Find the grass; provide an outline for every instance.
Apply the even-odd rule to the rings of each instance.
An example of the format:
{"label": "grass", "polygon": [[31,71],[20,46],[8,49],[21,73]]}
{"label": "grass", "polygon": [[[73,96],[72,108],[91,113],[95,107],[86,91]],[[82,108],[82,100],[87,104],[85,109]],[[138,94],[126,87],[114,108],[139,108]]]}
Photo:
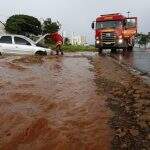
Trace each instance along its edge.
{"label": "grass", "polygon": [[94,46],[90,46],[76,45],[63,45],[62,49],[67,52],[78,52],[91,51],[96,51],[95,47]]}
{"label": "grass", "polygon": [[[76,45],[63,45],[62,50],[63,48],[64,52],[78,52],[91,51],[96,51],[96,48],[94,46],[90,46]],[[54,50],[55,48],[55,46],[53,45],[49,45],[50,48]]]}

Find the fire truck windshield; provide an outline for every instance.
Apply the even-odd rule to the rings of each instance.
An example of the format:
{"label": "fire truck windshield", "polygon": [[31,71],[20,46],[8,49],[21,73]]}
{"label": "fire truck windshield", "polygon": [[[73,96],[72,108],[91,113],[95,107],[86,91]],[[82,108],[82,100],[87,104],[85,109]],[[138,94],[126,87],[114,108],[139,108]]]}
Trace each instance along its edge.
{"label": "fire truck windshield", "polygon": [[123,23],[122,25],[122,21],[105,21],[103,22],[97,22],[96,25],[96,29],[102,29],[109,28],[113,28],[122,27]]}

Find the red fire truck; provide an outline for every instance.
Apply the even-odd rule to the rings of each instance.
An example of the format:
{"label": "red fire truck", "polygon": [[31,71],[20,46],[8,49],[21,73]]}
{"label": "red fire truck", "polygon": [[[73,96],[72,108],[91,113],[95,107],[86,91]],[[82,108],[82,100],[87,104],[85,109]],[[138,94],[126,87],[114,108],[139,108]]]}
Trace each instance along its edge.
{"label": "red fire truck", "polygon": [[132,51],[134,46],[135,40],[135,38],[137,34],[137,17],[127,17],[119,13],[113,13],[115,14],[110,14],[102,15],[96,18],[96,22],[95,20],[92,24],[92,29],[95,29],[95,47],[99,49],[99,53],[101,53],[103,49],[111,49],[112,52],[116,52],[117,49],[123,49],[125,52],[125,50]]}

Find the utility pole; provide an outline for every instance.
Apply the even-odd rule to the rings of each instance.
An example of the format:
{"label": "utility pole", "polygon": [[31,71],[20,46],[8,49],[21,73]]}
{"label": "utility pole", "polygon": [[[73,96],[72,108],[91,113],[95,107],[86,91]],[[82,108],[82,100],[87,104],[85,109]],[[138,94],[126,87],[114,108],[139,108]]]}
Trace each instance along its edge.
{"label": "utility pole", "polygon": [[130,13],[132,12],[128,11],[127,13],[128,15],[128,19],[130,17]]}

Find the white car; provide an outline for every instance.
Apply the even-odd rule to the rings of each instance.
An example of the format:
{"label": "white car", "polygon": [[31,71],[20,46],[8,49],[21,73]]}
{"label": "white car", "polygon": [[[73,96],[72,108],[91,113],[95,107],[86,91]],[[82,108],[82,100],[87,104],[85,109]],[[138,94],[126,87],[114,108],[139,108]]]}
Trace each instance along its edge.
{"label": "white car", "polygon": [[46,55],[51,53],[52,51],[53,50],[45,48],[37,46],[36,47],[36,42],[35,42],[28,38],[24,36],[20,35],[0,35],[0,53],[1,55],[6,54],[39,54],[44,55],[44,54]]}

